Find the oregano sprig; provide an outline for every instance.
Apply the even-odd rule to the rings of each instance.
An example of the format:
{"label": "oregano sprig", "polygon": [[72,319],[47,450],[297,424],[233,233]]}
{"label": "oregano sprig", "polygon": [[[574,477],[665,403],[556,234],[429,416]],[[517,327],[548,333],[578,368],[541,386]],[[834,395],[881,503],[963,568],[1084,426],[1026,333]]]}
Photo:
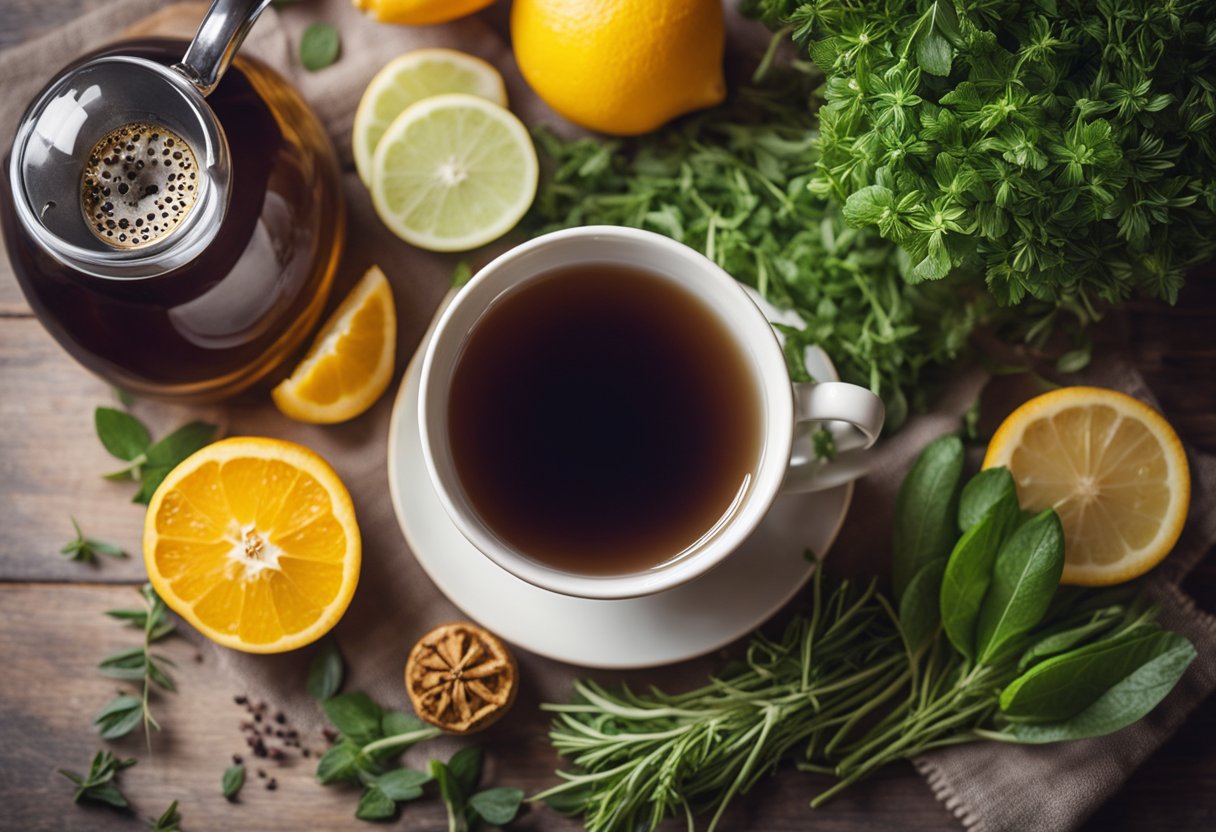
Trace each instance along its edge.
{"label": "oregano sprig", "polygon": [[149,703],[151,690],[154,685],[168,691],[177,689],[164,668],[173,664],[167,657],[152,653],[151,645],[175,631],[175,623],[167,618],[167,608],[149,583],[140,588],[140,596],[144,603],[144,608],[109,610],[106,614],[140,629],[143,635],[142,645],[115,652],[101,661],[98,666],[102,673],[113,678],[141,683],[139,695],[120,694],[110,701],[94,718],[94,725],[103,739],[111,740],[124,736],[142,725],[149,747],[151,742],[151,729],[160,730],[160,726],[152,714]]}

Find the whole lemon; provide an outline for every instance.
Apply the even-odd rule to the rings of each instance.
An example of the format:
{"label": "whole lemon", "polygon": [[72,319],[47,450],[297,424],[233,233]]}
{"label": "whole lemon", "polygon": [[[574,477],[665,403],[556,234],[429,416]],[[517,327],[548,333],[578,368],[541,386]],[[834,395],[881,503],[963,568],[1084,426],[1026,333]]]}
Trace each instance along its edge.
{"label": "whole lemon", "polygon": [[651,131],[676,116],[721,102],[726,94],[722,68],[725,35],[721,0],[514,0],[511,16],[511,31],[516,59],[524,78],[546,103],[572,122],[591,129],[616,135],[635,135]]}

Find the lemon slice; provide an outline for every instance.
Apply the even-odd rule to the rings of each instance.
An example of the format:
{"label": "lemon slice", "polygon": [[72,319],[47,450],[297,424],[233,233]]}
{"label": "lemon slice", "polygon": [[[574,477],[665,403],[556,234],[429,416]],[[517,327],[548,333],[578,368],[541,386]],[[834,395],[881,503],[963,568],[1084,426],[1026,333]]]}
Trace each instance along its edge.
{"label": "lemon slice", "polygon": [[391,287],[379,267],[372,267],[341,303],[321,330],[308,353],[289,377],[273,389],[272,398],[279,410],[291,418],[305,422],[327,424],[348,420],[366,411],[384,392],[392,378],[396,348],[396,316]]}
{"label": "lemon slice", "polygon": [[361,566],[361,539],[349,493],[331,467],[311,450],[283,440],[244,437],[221,440],[200,450],[175,467],[155,491],[146,514],[143,545],[149,581],[166,604],[212,641],[239,650],[258,653],[282,652],[303,646],[326,634],[341,617],[353,596]]}
{"label": "lemon slice", "polygon": [[538,177],[537,154],[525,126],[507,110],[478,97],[465,94],[448,94],[427,98],[410,106],[392,122],[374,153],[371,191],[376,212],[389,229],[405,241],[432,251],[463,251],[488,243],[510,230],[525,214],[535,195]]}
{"label": "lemon slice", "polygon": [[504,80],[494,67],[479,58],[451,49],[430,48],[411,51],[391,61],[373,78],[364,92],[356,112],[353,126],[352,147],[357,171],[365,186],[370,186],[373,154],[379,141],[393,120],[410,105],[422,99],[445,93],[466,93],[480,97],[504,107],[508,104]]}
{"label": "lemon slice", "polygon": [[1182,444],[1173,429],[1157,411],[1130,396],[1109,389],[1077,386],[1059,389],[1032,399],[1013,412],[999,427],[988,448],[982,467],[1006,466],[1012,471],[1022,508],[1035,512],[1054,507],[1064,527],[1066,560],[1062,584],[1105,585],[1129,580],[1151,569],[1169,553],[1182,531],[1190,502],[1190,475]]}

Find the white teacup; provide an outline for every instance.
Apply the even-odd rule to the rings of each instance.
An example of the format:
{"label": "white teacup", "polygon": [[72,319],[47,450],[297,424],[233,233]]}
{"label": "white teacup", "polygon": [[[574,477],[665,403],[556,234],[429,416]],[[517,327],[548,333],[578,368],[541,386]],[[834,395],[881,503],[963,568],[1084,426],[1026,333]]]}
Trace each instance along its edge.
{"label": "white teacup", "polygon": [[[536,586],[567,595],[599,599],[636,597],[664,591],[704,574],[730,555],[758,525],[779,493],[812,491],[849,482],[865,473],[864,451],[877,440],[885,416],[881,400],[865,388],[842,382],[792,383],[775,330],[741,286],[723,270],[695,250],[655,233],[617,226],[589,226],[550,233],[523,244],[494,259],[457,293],[437,322],[422,363],[419,419],[425,463],[441,502],[462,535],[497,565]],[[750,363],[763,401],[761,453],[751,486],[728,519],[692,551],[678,559],[640,572],[617,575],[588,575],[564,571],[534,559],[505,542],[480,518],[462,489],[448,441],[449,386],[468,335],[491,306],[504,295],[549,272],[584,263],[632,267],[675,282],[700,299],[720,317]],[[832,461],[820,461],[807,454],[792,455],[796,439],[826,425],[832,432],[838,452]]]}

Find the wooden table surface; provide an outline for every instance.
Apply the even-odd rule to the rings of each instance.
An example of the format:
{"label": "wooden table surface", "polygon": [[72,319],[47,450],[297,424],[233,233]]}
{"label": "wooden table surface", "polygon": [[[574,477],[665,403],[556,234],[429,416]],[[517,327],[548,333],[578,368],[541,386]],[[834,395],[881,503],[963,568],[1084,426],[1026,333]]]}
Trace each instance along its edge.
{"label": "wooden table surface", "polygon": [[[14,286],[0,287],[0,632],[0,830],[131,829],[139,824],[108,811],[72,807],[68,784],[53,772],[58,765],[80,769],[100,743],[88,722],[115,685],[95,672],[94,664],[107,650],[131,644],[130,634],[105,622],[103,610],[131,604],[142,566],[136,561],[93,569],[65,562],[54,553],[67,538],[69,513],[78,517],[90,534],[134,544],[142,512],[94,475],[110,463],[91,432],[91,409],[110,398],[107,386],[70,361],[33,317]],[[177,663],[178,695],[162,697],[158,713],[174,730],[156,738],[153,755],[147,758],[134,734],[114,747],[147,759],[124,776],[124,789],[145,815],[179,797],[188,830],[234,829],[269,830],[367,828],[353,818],[354,795],[316,786],[308,760],[273,769],[279,789],[269,793],[252,775],[238,808],[218,798],[219,773],[240,741],[233,725],[239,713],[231,698],[241,683],[203,661],[189,640],[174,639],[164,649]],[[1191,281],[1176,309],[1140,302],[1105,324],[1099,334],[1105,349],[1124,349],[1148,377],[1167,414],[1189,443],[1216,452],[1216,280]],[[960,828],[909,766],[898,764],[811,815],[805,802],[824,782],[788,771],[763,783],[728,817],[727,829],[855,831],[871,829],[944,830]],[[1173,740],[1150,759],[1085,827],[1094,830],[1216,829],[1216,700],[1209,700]],[[544,720],[508,720],[483,737],[487,751],[514,783],[533,789],[550,783],[556,760],[540,732]],[[3,0],[0,49],[102,4],[106,0]],[[1216,558],[1209,557],[1184,585],[1207,610],[1216,609]],[[443,811],[431,801],[406,811],[397,827],[417,830],[444,829]],[[530,829],[576,828],[548,811],[529,813],[516,827]]]}

